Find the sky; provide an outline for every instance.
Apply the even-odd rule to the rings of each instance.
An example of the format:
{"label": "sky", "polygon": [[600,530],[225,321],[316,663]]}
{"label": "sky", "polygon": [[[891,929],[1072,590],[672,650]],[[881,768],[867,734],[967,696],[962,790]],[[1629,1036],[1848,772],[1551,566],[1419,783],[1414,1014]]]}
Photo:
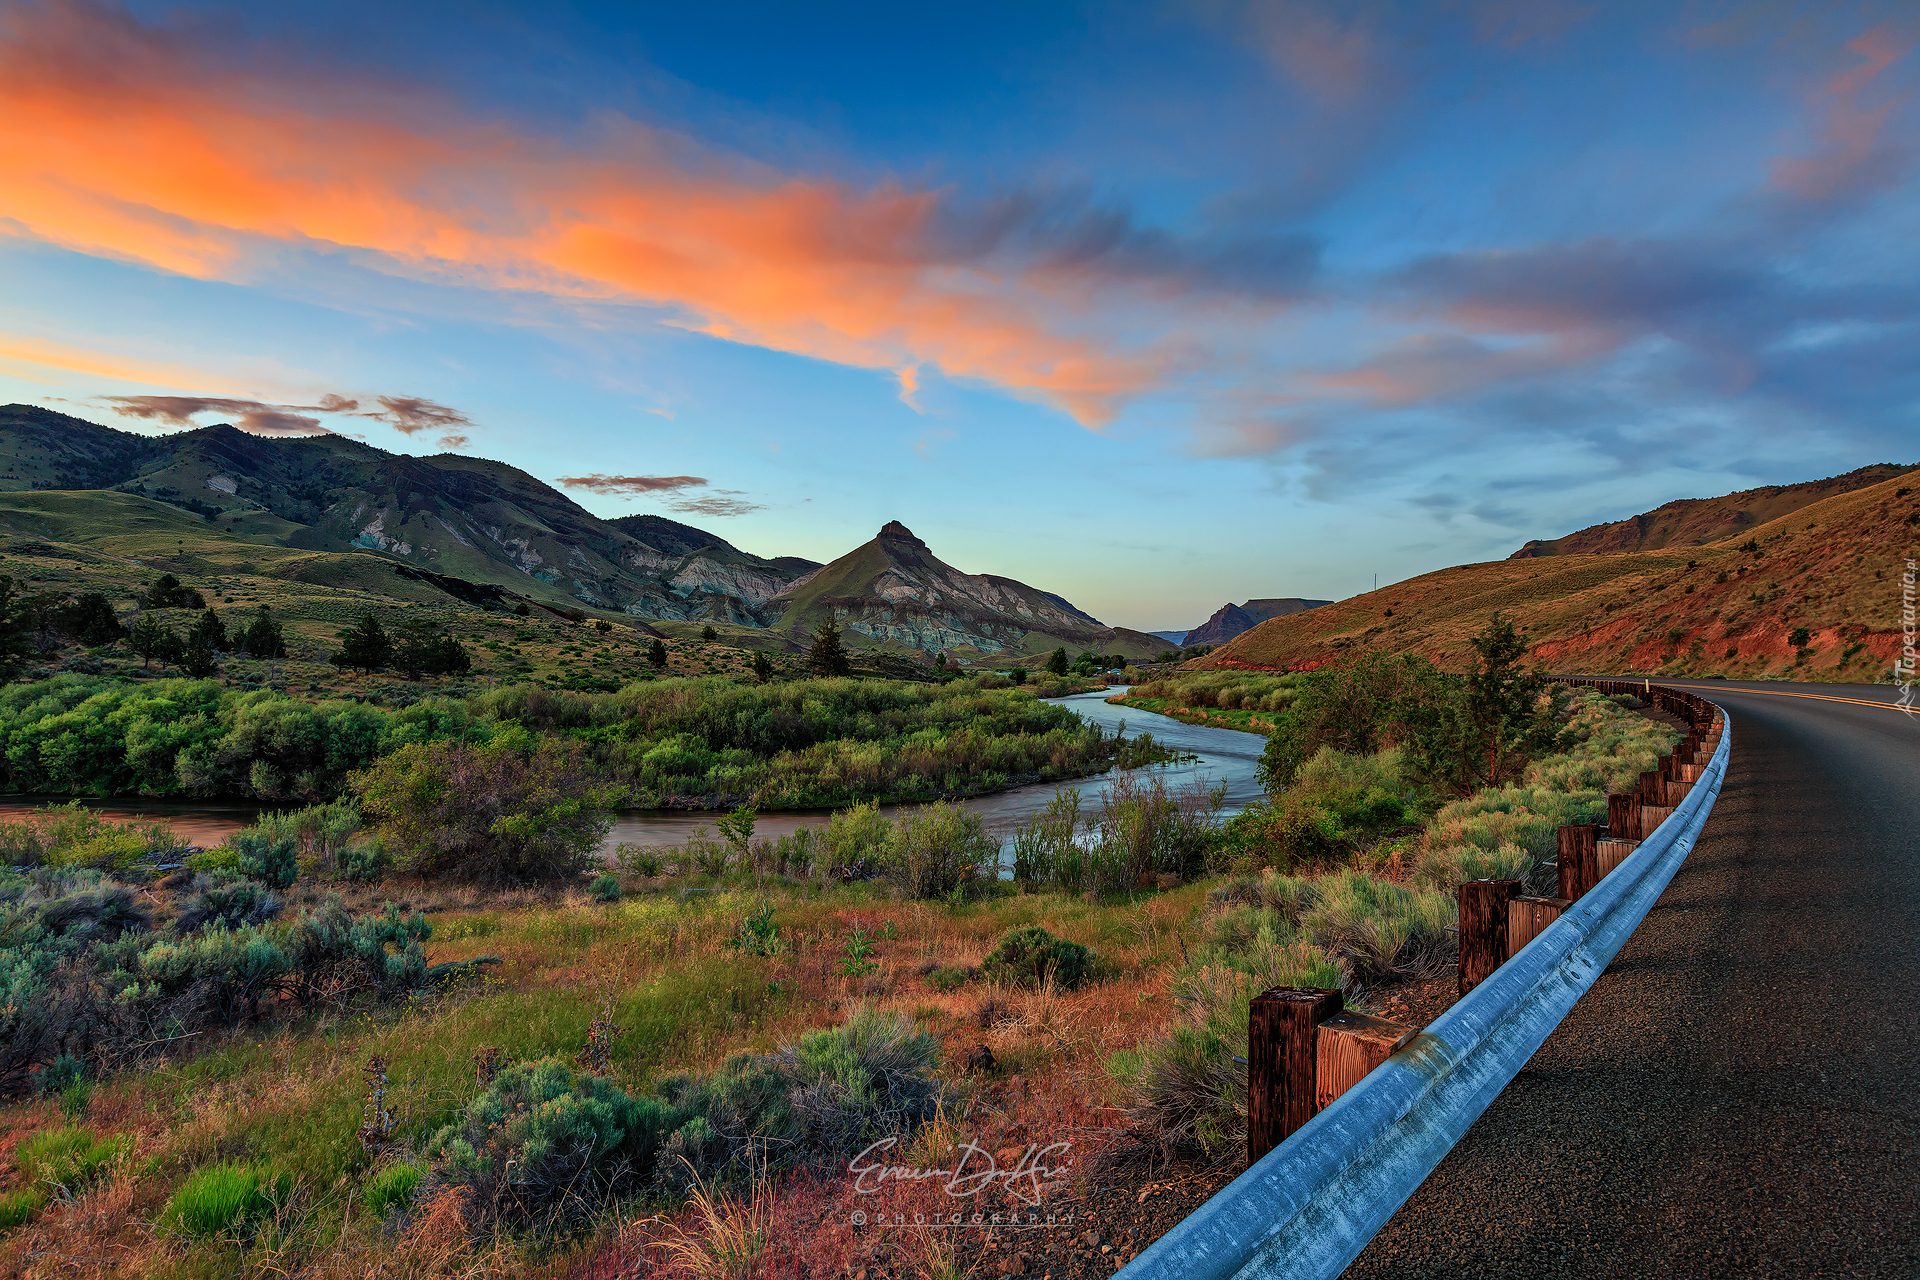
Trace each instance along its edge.
{"label": "sky", "polygon": [[654,512],[706,528],[755,553],[833,559],[899,519],[951,564],[1052,590],[1115,626],[1191,628],[1229,599],[1340,597],[1685,498],[1834,475],[1876,461],[1920,461],[1919,11],[1913,5],[1455,0],[1426,3],[869,3],[133,5],[0,0],[0,396],[142,433],[227,422],[268,435],[339,431],[397,453],[461,452],[516,464],[604,516]]}

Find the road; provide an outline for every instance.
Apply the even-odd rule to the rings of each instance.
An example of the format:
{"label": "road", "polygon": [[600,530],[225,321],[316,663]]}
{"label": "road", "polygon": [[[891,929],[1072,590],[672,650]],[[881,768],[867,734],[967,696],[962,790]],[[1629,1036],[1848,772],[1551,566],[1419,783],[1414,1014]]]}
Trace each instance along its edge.
{"label": "road", "polygon": [[1884,686],[1769,685],[1675,681],[1726,709],[1735,735],[1729,772],[1701,840],[1632,939],[1538,1053],[1346,1273],[1347,1277],[1689,1277],[1920,1277],[1920,739],[1920,717],[1890,708],[1894,691]]}

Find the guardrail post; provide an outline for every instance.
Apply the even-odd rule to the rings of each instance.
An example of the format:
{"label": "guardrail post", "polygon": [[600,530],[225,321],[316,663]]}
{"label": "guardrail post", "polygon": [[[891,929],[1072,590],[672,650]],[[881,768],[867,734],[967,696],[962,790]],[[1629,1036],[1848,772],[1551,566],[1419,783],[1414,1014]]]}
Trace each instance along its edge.
{"label": "guardrail post", "polygon": [[1316,1111],[1325,1108],[1413,1038],[1414,1029],[1349,1009],[1343,1009],[1319,1023],[1317,1044]]}
{"label": "guardrail post", "polygon": [[1518,879],[1482,879],[1461,884],[1458,893],[1458,990],[1462,997],[1507,960],[1508,903],[1520,892],[1521,883]]}
{"label": "guardrail post", "polygon": [[1250,1009],[1248,1059],[1247,1135],[1249,1167],[1308,1121],[1317,1111],[1318,1060],[1316,1035],[1320,1023],[1342,1010],[1345,1001],[1339,991],[1313,988],[1272,987],[1253,999]]}
{"label": "guardrail post", "polygon": [[1638,840],[1642,838],[1640,811],[1642,801],[1638,793],[1609,794],[1607,827],[1609,836],[1617,839]]}
{"label": "guardrail post", "polygon": [[1597,884],[1600,877],[1597,856],[1597,826],[1593,824],[1579,824],[1560,827],[1557,833],[1558,897],[1574,902]]}
{"label": "guardrail post", "polygon": [[1562,914],[1571,904],[1567,899],[1524,896],[1515,896],[1508,903],[1507,959],[1518,954],[1529,942]]}

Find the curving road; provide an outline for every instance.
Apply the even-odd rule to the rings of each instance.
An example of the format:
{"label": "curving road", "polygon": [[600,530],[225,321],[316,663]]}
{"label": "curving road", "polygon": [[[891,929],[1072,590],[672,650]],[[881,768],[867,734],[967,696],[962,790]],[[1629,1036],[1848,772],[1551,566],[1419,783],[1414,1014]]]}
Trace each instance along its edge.
{"label": "curving road", "polygon": [[1920,1277],[1920,717],[1895,710],[1890,687],[1664,681],[1714,700],[1728,712],[1734,737],[1730,770],[1701,840],[1634,937],[1517,1078],[1347,1271],[1349,1278],[1528,1277]]}

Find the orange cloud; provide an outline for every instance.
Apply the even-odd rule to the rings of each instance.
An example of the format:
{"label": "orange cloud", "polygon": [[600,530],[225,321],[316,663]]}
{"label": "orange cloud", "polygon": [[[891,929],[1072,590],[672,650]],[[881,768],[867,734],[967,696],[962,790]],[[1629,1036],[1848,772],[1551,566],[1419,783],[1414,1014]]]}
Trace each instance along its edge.
{"label": "orange cloud", "polygon": [[925,362],[950,377],[984,380],[1097,425],[1165,374],[1170,358],[1086,333],[1089,309],[1052,291],[1044,263],[995,271],[966,249],[943,249],[939,194],[887,184],[861,191],[833,181],[785,178],[711,156],[687,158],[685,145],[625,122],[594,144],[570,144],[459,116],[448,104],[365,84],[319,83],[263,54],[221,62],[188,39],[99,7],[58,4],[8,9],[0,32],[0,214],[22,233],[53,244],[199,277],[243,280],[265,260],[295,250],[350,251],[386,270],[512,289],[661,306],[688,328],[732,340],[884,371]]}

